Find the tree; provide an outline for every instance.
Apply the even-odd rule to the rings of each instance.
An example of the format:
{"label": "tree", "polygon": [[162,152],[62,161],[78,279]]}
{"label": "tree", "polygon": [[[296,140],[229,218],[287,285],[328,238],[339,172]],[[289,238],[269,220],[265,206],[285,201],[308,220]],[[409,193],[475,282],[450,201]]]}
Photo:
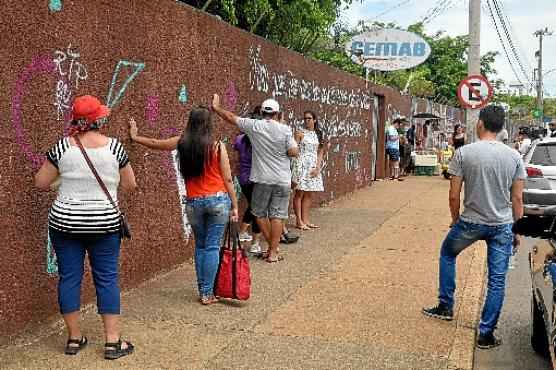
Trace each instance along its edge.
{"label": "tree", "polygon": [[225,21],[270,40],[285,47],[304,53],[310,50],[317,40],[321,38],[326,38],[331,27],[337,20],[342,6],[346,1],[336,0],[195,0],[179,0],[185,3],[221,17]]}

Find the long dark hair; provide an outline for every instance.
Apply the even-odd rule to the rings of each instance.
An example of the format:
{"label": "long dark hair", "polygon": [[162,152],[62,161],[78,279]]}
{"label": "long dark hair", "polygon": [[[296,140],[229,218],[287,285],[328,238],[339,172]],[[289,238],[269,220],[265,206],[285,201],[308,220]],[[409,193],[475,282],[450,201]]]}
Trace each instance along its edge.
{"label": "long dark hair", "polygon": [[313,117],[314,123],[314,129],[318,139],[319,145],[321,147],[325,144],[326,140],[325,141],[323,133],[320,127],[320,122],[319,124],[318,118],[314,111],[308,110],[304,111],[304,116],[305,114],[309,114]]}
{"label": "long dark hair", "polygon": [[198,107],[193,109],[190,113],[187,126],[179,142],[177,147],[179,163],[179,169],[181,174],[185,180],[194,178],[202,175],[204,171],[206,163],[210,160],[211,148],[213,146],[211,114],[207,107]]}
{"label": "long dark hair", "polygon": [[457,132],[458,130],[461,126],[462,125],[457,124],[454,126],[454,130],[452,136],[452,141],[455,141],[458,134]]}

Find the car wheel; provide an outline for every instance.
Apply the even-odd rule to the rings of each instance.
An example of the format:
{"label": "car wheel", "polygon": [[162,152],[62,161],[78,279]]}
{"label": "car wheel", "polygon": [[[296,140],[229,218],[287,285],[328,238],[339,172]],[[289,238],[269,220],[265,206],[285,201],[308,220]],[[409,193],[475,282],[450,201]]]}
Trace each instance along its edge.
{"label": "car wheel", "polygon": [[535,298],[534,293],[531,301],[532,323],[531,345],[534,351],[543,356],[547,357],[549,356],[549,352],[547,334],[544,320],[542,312],[539,308]]}

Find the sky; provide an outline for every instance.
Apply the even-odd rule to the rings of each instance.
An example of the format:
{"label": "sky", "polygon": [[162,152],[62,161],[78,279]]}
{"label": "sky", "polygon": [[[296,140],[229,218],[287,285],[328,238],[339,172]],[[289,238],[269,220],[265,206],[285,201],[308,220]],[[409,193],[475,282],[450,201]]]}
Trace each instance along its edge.
{"label": "sky", "polygon": [[[539,46],[538,38],[533,35],[535,31],[547,27],[554,32],[554,36],[545,36],[543,44],[543,70],[546,74],[544,78],[544,85],[545,97],[551,96],[556,97],[556,0],[498,0],[502,7],[503,11],[510,22],[509,27],[514,45],[520,54],[525,70],[529,72],[529,79],[532,83],[532,71],[537,65],[535,53]],[[422,20],[429,10],[435,7],[439,3],[452,3],[453,5],[426,25],[426,33],[432,34],[442,30],[451,36],[468,34],[468,0],[353,0],[352,6],[342,12],[342,20],[354,26],[360,20],[374,20],[377,16],[403,2],[403,5],[380,16],[375,20],[385,22],[395,22],[404,27]],[[498,72],[498,77],[504,80],[506,84],[518,82],[505,55],[494,27],[485,0],[483,0],[483,10],[481,16],[481,54],[491,51],[499,51],[495,64],[495,68]],[[526,82],[520,71],[518,65],[514,63],[522,81]]]}

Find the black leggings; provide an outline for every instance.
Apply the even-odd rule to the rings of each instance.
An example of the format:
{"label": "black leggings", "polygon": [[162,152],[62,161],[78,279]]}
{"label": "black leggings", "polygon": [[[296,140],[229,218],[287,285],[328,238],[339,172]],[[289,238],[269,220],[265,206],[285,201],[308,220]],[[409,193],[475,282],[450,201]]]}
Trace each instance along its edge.
{"label": "black leggings", "polygon": [[254,184],[250,183],[246,185],[240,185],[243,193],[247,201],[248,206],[243,216],[242,222],[247,224],[251,224],[253,234],[257,234],[261,232],[256,220],[256,218],[251,212],[251,203]]}

